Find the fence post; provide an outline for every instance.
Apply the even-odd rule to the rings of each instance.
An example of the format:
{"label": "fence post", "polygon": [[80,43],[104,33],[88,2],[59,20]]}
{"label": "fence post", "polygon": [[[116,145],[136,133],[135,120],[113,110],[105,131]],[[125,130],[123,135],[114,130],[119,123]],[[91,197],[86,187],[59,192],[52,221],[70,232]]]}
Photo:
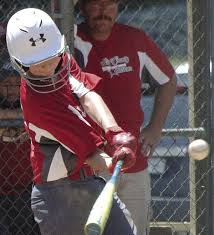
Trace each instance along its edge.
{"label": "fence post", "polygon": [[[205,139],[209,140],[208,132],[209,120],[208,122],[209,114],[209,104],[210,100],[208,96],[209,92],[209,86],[210,70],[209,68],[210,60],[209,16],[209,5],[208,1],[194,0],[187,1],[188,13],[188,51],[189,73],[189,104],[190,110],[189,117],[190,127],[196,128],[199,127],[205,127],[206,135]],[[209,231],[209,212],[210,208],[209,199],[209,182],[210,158],[199,162],[197,162],[190,160],[190,235],[212,235]]]}
{"label": "fence post", "polygon": [[67,44],[68,44],[71,51],[72,53],[73,51],[73,35],[74,15],[74,4],[72,0],[52,0],[51,3],[51,13],[56,23],[65,36],[66,38]]}
{"label": "fence post", "polygon": [[73,34],[74,16],[74,10],[73,1],[71,0],[63,0],[62,3],[63,22],[63,31],[65,35],[67,42],[71,51],[73,52]]}

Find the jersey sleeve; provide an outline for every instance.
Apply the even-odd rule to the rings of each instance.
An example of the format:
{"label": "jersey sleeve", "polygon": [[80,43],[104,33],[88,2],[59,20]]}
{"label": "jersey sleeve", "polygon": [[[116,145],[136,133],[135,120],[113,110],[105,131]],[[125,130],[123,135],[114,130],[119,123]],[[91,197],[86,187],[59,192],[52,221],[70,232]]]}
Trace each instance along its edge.
{"label": "jersey sleeve", "polygon": [[64,106],[64,104],[54,106],[50,103],[46,103],[44,106],[41,102],[40,104],[32,107],[24,107],[24,109],[28,108],[26,118],[25,116],[27,128],[30,133],[31,137],[35,142],[39,143],[43,137],[57,142],[59,143],[83,161],[92,153],[96,150],[97,146],[97,140],[93,130],[90,125],[81,112],[78,108],[72,105]]}
{"label": "jersey sleeve", "polygon": [[[144,67],[146,67],[146,68],[156,82],[161,85],[167,83],[175,74],[174,68],[173,67],[169,61],[167,57],[154,41],[147,35],[142,31],[140,31],[138,36],[138,41],[142,44],[138,46],[138,55],[140,63],[140,74],[141,74]],[[140,41],[139,39],[140,37],[141,39]]]}
{"label": "jersey sleeve", "polygon": [[69,78],[69,82],[72,88],[73,93],[75,93],[79,98],[83,96],[88,92],[92,90],[95,90],[96,86],[98,86],[100,82],[101,78],[93,74],[83,72],[78,65],[74,58],[72,56],[71,63],[71,69],[70,73],[71,75]]}

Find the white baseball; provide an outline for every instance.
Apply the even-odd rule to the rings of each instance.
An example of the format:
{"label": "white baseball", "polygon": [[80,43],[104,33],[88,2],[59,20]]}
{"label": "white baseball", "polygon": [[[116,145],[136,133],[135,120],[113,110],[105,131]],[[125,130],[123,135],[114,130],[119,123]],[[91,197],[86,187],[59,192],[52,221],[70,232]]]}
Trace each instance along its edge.
{"label": "white baseball", "polygon": [[201,139],[198,139],[193,141],[189,144],[188,149],[188,153],[191,158],[195,160],[201,160],[205,159],[208,155],[210,150],[209,145],[205,140]]}

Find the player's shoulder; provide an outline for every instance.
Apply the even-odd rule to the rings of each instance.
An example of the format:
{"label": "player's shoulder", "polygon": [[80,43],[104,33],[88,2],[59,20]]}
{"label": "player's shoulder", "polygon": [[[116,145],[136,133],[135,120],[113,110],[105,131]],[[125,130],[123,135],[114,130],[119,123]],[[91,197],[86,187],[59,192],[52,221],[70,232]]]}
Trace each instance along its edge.
{"label": "player's shoulder", "polygon": [[21,100],[25,100],[26,98],[26,91],[27,87],[26,82],[22,77],[20,87],[20,98]]}
{"label": "player's shoulder", "polygon": [[[51,93],[40,93],[36,91],[34,91],[29,85],[28,86],[26,81],[22,81],[21,84],[20,92],[20,96],[22,107],[24,112],[33,117],[35,113],[41,113],[41,110],[45,108],[43,107],[54,108],[52,106],[55,104],[56,100],[56,97]],[[60,99],[61,99],[61,95],[60,94],[57,98]]]}
{"label": "player's shoulder", "polygon": [[149,46],[149,42],[151,41],[150,37],[147,35],[143,29],[139,29],[129,25],[121,24],[115,24],[115,32],[114,37],[124,41],[124,43],[128,44],[129,46],[131,43],[132,47],[131,51],[135,50],[133,49],[139,50],[140,48],[142,49],[145,45]]}

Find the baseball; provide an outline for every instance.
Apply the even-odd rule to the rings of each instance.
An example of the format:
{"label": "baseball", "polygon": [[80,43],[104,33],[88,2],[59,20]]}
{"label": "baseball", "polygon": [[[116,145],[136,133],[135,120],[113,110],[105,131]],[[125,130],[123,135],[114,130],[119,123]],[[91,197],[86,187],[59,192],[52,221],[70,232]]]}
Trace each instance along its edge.
{"label": "baseball", "polygon": [[209,152],[209,146],[207,142],[205,140],[201,139],[199,139],[192,141],[189,145],[188,149],[188,153],[191,158],[195,160],[202,160],[206,158],[208,156]]}

